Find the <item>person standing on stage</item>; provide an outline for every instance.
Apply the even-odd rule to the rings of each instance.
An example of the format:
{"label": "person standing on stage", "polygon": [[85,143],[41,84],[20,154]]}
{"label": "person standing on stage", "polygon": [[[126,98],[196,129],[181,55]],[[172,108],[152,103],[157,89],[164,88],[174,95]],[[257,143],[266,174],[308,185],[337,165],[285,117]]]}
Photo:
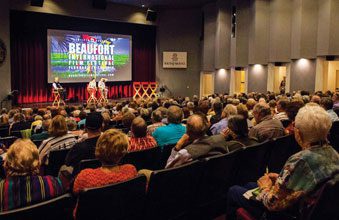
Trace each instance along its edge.
{"label": "person standing on stage", "polygon": [[89,82],[88,88],[91,89],[97,90],[97,88],[95,78],[91,78],[93,79]]}
{"label": "person standing on stage", "polygon": [[52,85],[54,90],[58,90],[59,93],[63,100],[66,100],[66,91],[62,86],[59,81],[59,79],[60,78],[56,77],[55,76],[54,81]]}
{"label": "person standing on stage", "polygon": [[105,99],[107,99],[107,95],[108,91],[107,87],[105,86],[105,82],[108,80],[105,78],[101,78],[99,82],[98,83],[98,87],[101,94]]}

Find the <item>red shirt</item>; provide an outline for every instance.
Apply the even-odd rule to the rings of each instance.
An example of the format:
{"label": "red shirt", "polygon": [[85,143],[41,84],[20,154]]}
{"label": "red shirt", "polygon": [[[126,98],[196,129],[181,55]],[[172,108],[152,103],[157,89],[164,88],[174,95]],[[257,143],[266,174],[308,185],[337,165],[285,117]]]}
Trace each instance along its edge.
{"label": "red shirt", "polygon": [[76,178],[74,184],[73,193],[77,194],[82,190],[86,188],[91,188],[96,187],[103,186],[119,182],[122,182],[137,176],[137,171],[135,167],[133,165],[129,164],[125,164],[125,165],[118,166],[117,168],[110,172],[108,172],[100,167],[101,168],[91,169],[86,169],[82,170]]}
{"label": "red shirt", "polygon": [[138,138],[132,136],[130,139],[130,145],[128,150],[129,152],[133,151],[137,151],[151,148],[156,147],[157,147],[157,143],[155,139],[152,136],[148,135],[146,137]]}

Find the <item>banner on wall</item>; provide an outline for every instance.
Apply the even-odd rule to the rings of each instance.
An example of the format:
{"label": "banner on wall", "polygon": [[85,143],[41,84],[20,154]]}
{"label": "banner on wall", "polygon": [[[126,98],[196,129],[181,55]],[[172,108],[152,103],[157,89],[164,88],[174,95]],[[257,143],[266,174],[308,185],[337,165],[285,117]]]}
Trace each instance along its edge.
{"label": "banner on wall", "polygon": [[187,68],[187,52],[163,52],[163,68],[179,68],[179,69],[183,68]]}

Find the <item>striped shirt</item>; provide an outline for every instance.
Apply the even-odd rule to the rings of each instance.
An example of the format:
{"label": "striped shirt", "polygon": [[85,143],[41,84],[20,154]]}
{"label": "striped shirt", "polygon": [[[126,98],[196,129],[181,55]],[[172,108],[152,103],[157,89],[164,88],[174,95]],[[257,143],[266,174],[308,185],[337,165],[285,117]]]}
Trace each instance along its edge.
{"label": "striped shirt", "polygon": [[61,182],[59,178],[50,176],[14,176],[12,177],[8,177],[5,179],[0,180],[0,212],[35,204],[43,201],[48,200],[63,194],[64,190]]}
{"label": "striped shirt", "polygon": [[44,164],[48,165],[48,160],[50,151],[55,150],[63,149],[67,149],[71,148],[77,143],[77,139],[76,138],[73,134],[70,133],[59,137],[51,137],[43,141],[40,146],[38,150],[39,150],[39,158],[42,164]]}
{"label": "striped shirt", "polygon": [[133,136],[130,139],[130,144],[128,150],[129,152],[133,151],[137,151],[151,148],[156,147],[157,147],[157,143],[155,139],[151,136],[149,135],[145,136],[147,137],[137,138]]}

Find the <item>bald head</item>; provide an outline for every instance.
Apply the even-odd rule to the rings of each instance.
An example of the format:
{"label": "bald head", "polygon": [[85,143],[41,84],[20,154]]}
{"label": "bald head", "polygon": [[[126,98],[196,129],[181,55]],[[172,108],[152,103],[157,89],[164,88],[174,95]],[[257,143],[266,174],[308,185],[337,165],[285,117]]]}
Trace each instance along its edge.
{"label": "bald head", "polygon": [[206,117],[201,115],[195,114],[194,114],[188,118],[187,123],[187,134],[192,138],[198,138],[203,137],[208,129],[208,122]]}
{"label": "bald head", "polygon": [[132,130],[134,136],[138,138],[143,137],[145,137],[147,132],[147,125],[145,121],[142,117],[136,117],[132,122],[131,126],[131,130]]}

